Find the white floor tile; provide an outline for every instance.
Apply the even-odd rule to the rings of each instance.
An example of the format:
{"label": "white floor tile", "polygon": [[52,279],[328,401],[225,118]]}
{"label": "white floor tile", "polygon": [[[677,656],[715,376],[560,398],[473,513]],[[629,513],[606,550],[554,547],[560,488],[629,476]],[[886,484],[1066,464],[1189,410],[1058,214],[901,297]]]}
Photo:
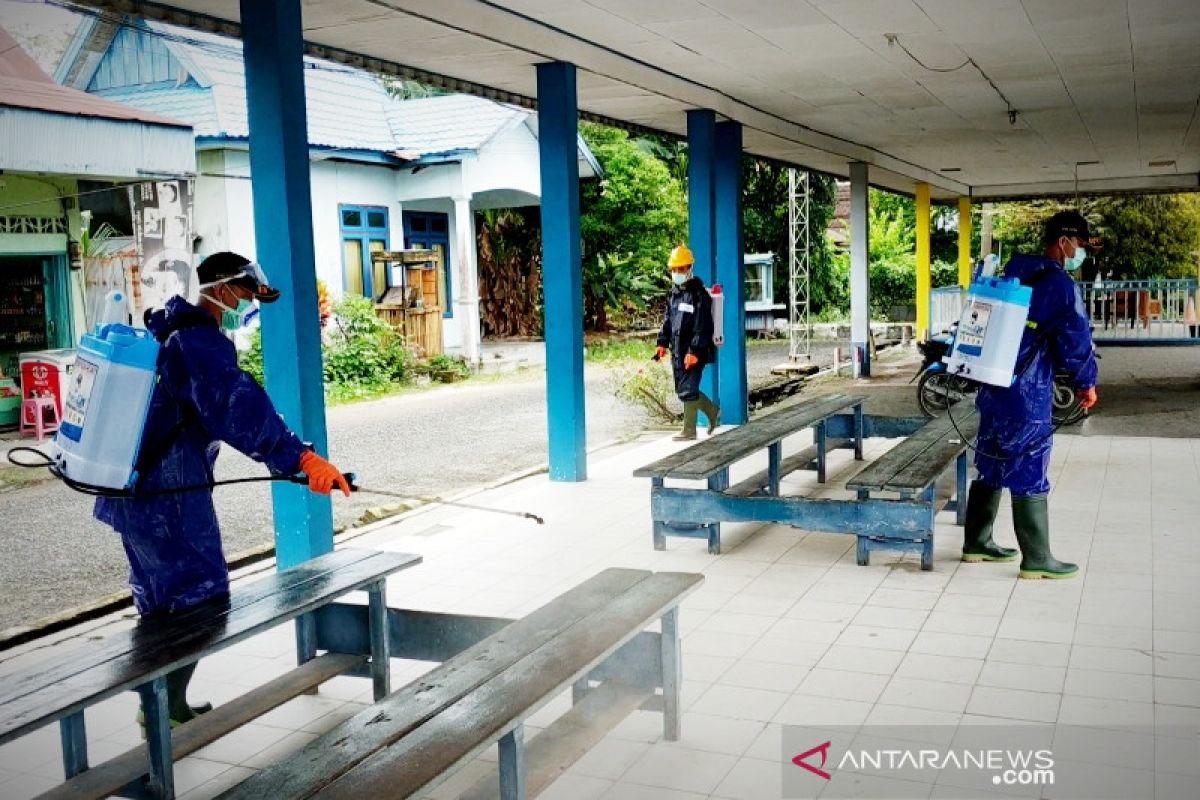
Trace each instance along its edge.
{"label": "white floor tile", "polygon": [[713,792],[737,762],[737,757],[721,754],[689,750],[679,747],[660,744],[651,747],[623,776],[622,783],[631,783],[645,786],[707,795]]}

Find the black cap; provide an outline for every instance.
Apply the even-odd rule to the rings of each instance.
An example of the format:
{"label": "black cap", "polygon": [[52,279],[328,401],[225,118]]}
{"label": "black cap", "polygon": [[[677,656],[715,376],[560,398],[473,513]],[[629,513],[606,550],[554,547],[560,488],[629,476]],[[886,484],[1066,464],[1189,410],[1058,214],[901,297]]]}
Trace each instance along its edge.
{"label": "black cap", "polygon": [[1045,224],[1045,232],[1044,239],[1047,244],[1051,244],[1061,237],[1067,237],[1076,238],[1084,242],[1091,238],[1088,222],[1079,212],[1067,210],[1059,212],[1050,217]]}
{"label": "black cap", "polygon": [[258,300],[265,303],[273,302],[279,298],[279,292],[268,284],[261,268],[258,264],[236,253],[226,251],[213,254],[204,259],[197,268],[197,277],[201,287],[228,280],[231,285],[241,286],[253,292]]}

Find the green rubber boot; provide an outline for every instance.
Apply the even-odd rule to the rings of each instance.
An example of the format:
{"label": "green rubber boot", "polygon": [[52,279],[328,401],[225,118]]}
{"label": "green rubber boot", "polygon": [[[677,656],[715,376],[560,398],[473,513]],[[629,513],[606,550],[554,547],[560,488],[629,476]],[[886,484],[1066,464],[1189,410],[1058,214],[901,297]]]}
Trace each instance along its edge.
{"label": "green rubber boot", "polygon": [[1023,579],[1060,579],[1074,577],[1079,570],[1076,564],[1058,561],[1051,553],[1049,542],[1048,500],[1045,495],[1012,498],[1012,510],[1014,525],[1022,556],[1019,577]]}
{"label": "green rubber boot", "polygon": [[1018,554],[1018,550],[996,546],[992,537],[994,523],[1002,496],[1002,490],[995,489],[980,481],[973,481],[969,489],[966,511],[962,557],[963,562],[1006,562],[1014,560]]}
{"label": "green rubber boot", "polygon": [[706,416],[708,421],[707,432],[711,436],[720,423],[720,407],[715,404],[712,400],[702,393],[701,393],[697,402],[699,408]]}
{"label": "green rubber boot", "polygon": [[680,433],[671,438],[675,441],[689,441],[697,439],[696,429],[699,406],[699,401],[684,401],[683,422],[683,428]]}

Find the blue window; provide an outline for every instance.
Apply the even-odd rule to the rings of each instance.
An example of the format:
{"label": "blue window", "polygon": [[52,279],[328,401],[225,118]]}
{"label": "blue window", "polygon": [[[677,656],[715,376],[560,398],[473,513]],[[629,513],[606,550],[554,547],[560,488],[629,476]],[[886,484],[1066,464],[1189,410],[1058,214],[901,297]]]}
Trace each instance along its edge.
{"label": "blue window", "polygon": [[389,287],[386,264],[372,265],[371,253],[388,249],[388,209],[384,207],[340,205],[339,209],[341,237],[343,246],[343,289],[346,293],[359,295],[379,300]]}
{"label": "blue window", "polygon": [[405,246],[410,249],[432,249],[440,252],[442,264],[442,274],[438,283],[438,304],[443,310],[443,316],[449,318],[453,316],[452,304],[450,303],[451,291],[451,269],[447,214],[426,212],[406,212],[403,215]]}

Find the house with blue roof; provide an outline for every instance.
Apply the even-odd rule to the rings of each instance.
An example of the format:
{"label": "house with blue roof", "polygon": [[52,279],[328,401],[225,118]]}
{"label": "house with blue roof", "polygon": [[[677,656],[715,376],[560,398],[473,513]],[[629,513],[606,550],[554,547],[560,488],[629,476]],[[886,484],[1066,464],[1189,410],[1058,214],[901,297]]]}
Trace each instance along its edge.
{"label": "house with blue roof", "polygon": [[[488,209],[539,205],[540,185],[536,117],[528,110],[469,95],[448,95],[406,100],[394,98],[378,75],[306,56],[306,86],[317,275],[336,297],[350,292],[378,299],[399,279],[382,265],[371,265],[372,251],[430,247],[443,253],[441,272],[432,280],[443,316],[443,341],[447,352],[459,353],[476,363],[480,350],[479,289],[474,213]],[[190,123],[194,132],[196,152],[194,207],[195,255],[199,258],[225,249],[255,255],[245,78],[239,41],[131,17],[120,23],[85,15],[54,76],[58,82],[120,104]],[[581,177],[596,176],[600,168],[581,138],[579,148]]]}

